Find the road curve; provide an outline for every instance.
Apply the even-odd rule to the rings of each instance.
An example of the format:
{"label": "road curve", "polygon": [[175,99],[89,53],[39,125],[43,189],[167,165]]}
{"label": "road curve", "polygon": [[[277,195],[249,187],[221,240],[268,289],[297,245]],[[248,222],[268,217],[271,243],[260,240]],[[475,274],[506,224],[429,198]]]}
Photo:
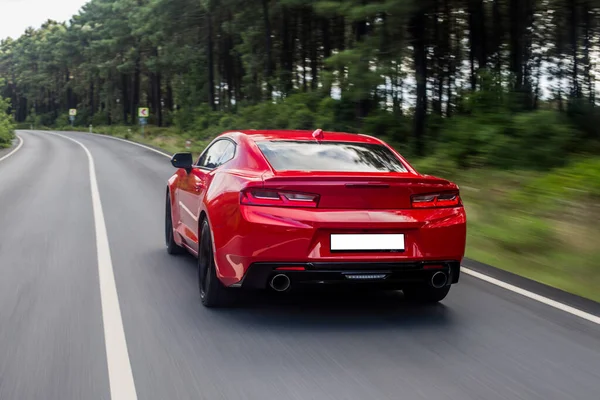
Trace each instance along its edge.
{"label": "road curve", "polygon": [[[400,296],[386,295],[369,297],[313,295],[283,300],[267,295],[252,298],[246,306],[229,310],[207,310],[199,304],[194,260],[188,256],[171,257],[164,250],[163,225],[165,182],[173,171],[167,158],[140,147],[96,135],[61,132],[83,144],[93,155],[131,367],[138,399],[269,399],[422,399],[493,400],[498,399],[595,400],[600,392],[600,326],[464,274],[442,305],[418,309],[404,304]],[[0,399],[110,399],[110,386],[103,324],[88,159],[83,149],[74,142],[47,132],[19,131],[24,146],[0,164]]]}

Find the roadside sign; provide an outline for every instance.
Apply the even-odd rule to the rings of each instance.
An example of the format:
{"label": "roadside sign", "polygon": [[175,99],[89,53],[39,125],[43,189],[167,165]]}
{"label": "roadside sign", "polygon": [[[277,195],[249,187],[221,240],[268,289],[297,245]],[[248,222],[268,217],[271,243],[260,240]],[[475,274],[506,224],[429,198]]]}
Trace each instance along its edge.
{"label": "roadside sign", "polygon": [[139,108],[138,111],[138,117],[143,118],[148,118],[149,116],[149,108]]}
{"label": "roadside sign", "polygon": [[191,145],[191,141],[190,140],[186,140],[186,141],[185,145],[186,149],[190,149]]}
{"label": "roadside sign", "polygon": [[69,116],[69,118],[70,122],[74,122],[75,118],[75,116]]}
{"label": "roadside sign", "polygon": [[77,115],[77,110],[75,109],[70,109],[69,112],[69,116],[73,117]]}
{"label": "roadside sign", "polygon": [[[139,119],[139,123],[140,123],[142,137],[145,137],[144,130],[144,126],[147,125],[147,118],[145,117],[141,117],[140,115]],[[141,110],[143,109],[139,109]],[[141,115],[141,111],[140,112]]]}

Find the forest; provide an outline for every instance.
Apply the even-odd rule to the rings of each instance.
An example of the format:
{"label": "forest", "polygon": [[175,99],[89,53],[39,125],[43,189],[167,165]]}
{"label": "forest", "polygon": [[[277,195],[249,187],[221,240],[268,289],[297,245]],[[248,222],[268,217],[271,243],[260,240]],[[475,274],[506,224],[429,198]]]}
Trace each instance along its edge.
{"label": "forest", "polygon": [[[463,164],[478,162],[477,149],[464,141],[488,141],[487,135],[505,138],[483,152],[497,153],[490,162],[507,150],[506,137],[533,142],[550,134],[555,143],[548,165],[557,162],[556,157],[585,139],[598,139],[595,127],[600,118],[595,109],[599,2],[590,0],[420,0],[92,0],[68,22],[47,21],[40,29],[28,29],[19,39],[4,39],[0,45],[0,94],[11,101],[15,121],[47,126],[68,124],[67,109],[78,108],[77,125],[100,125],[137,124],[137,107],[150,107],[152,125],[176,127],[208,136],[226,129],[256,128],[318,128],[368,133],[391,138],[419,157],[434,150],[439,141],[459,141],[461,150],[452,157]],[[495,132],[469,133],[470,138],[460,138],[482,114],[492,113],[504,119],[484,128]],[[521,123],[536,125],[551,118],[552,132],[519,132]],[[521,112],[556,110],[557,115],[538,112],[524,117]],[[532,162],[530,154],[522,162]],[[585,137],[568,138],[579,133]],[[573,127],[580,132],[566,132]]]}
{"label": "forest", "polygon": [[[1,104],[19,128],[87,130],[90,124],[97,131],[160,144],[170,152],[181,148],[184,140],[192,140],[196,152],[218,133],[232,129],[323,129],[370,134],[383,138],[412,160],[420,170],[458,180],[470,212],[469,255],[580,294],[598,298],[592,288],[600,283],[597,261],[600,212],[595,202],[600,198],[600,112],[596,102],[600,41],[600,0],[92,0],[68,21],[48,21],[38,29],[30,28],[19,37],[0,41],[0,97],[7,100]],[[151,115],[145,137],[139,137],[137,108],[149,106]],[[69,125],[68,109],[79,110],[72,129]],[[576,278],[569,267],[581,270]]]}

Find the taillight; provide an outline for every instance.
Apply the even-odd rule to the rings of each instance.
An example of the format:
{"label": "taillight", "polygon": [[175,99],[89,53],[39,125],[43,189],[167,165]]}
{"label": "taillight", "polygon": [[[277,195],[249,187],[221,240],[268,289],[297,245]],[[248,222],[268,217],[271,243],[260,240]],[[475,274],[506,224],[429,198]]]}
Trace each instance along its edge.
{"label": "taillight", "polygon": [[312,194],[292,192],[272,190],[268,189],[249,189],[241,192],[241,204],[247,205],[264,206],[293,207],[316,208],[320,196]]}
{"label": "taillight", "polygon": [[461,200],[458,192],[450,192],[446,193],[429,194],[417,195],[413,195],[411,198],[411,203],[413,208],[431,208],[450,207],[454,207],[462,205],[462,201]]}

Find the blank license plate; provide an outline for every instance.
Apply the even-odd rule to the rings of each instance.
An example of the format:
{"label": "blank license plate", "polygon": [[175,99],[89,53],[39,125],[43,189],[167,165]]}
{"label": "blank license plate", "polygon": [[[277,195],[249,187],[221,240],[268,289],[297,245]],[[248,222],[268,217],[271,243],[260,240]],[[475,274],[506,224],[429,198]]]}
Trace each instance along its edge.
{"label": "blank license plate", "polygon": [[404,234],[331,234],[331,251],[403,251],[405,248]]}

